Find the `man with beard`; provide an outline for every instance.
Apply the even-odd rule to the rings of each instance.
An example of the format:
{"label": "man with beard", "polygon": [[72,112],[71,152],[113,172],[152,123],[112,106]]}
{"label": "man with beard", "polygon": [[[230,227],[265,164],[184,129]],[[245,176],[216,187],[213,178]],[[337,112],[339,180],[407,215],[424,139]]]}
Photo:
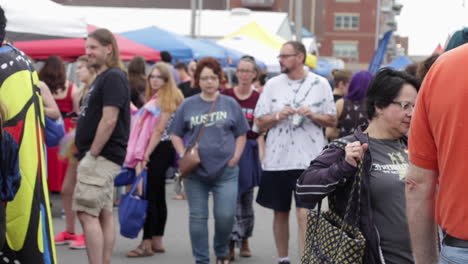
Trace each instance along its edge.
{"label": "man with beard", "polygon": [[91,86],[81,108],[76,130],[76,146],[78,150],[78,157],[80,161],[77,170],[77,183],[75,187],[73,201],[73,208],[77,213],[84,231],[87,246],[88,262],[92,264],[107,264],[111,262],[111,255],[115,237],[114,225],[112,212],[113,204],[114,178],[120,170],[125,158],[130,126],[130,91],[127,78],[122,66],[119,55],[119,50],[113,35],[108,29],[97,29],[89,34],[86,43],[86,51],[90,64],[97,69],[98,74]]}
{"label": "man with beard", "polygon": [[[266,140],[266,146],[264,162],[264,170],[261,180],[257,198],[257,202],[261,205],[274,210],[273,231],[279,259],[279,263],[290,263],[288,256],[289,226],[289,213],[296,181],[309,164],[321,151],[327,142],[323,132],[323,127],[332,127],[336,125],[336,110],[331,89],[326,79],[304,69],[306,52],[302,43],[295,41],[288,41],[282,47],[278,57],[281,67],[282,74],[270,79],[266,84],[255,109],[256,123],[261,131],[269,131]],[[305,236],[307,208],[315,206],[300,203],[296,200],[296,214],[299,227],[299,255],[303,252]]]}

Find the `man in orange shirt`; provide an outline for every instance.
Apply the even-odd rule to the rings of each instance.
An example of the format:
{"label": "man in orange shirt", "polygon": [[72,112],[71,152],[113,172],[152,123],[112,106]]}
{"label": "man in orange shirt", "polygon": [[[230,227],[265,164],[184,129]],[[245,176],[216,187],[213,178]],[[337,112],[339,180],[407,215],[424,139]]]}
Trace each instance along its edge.
{"label": "man in orange shirt", "polygon": [[[468,56],[468,44],[445,53],[439,57],[426,76],[419,93],[409,135],[409,158],[411,163],[408,172],[406,188],[407,212],[409,227],[415,262],[421,264],[468,263],[468,198],[466,188],[468,184],[466,155],[468,150],[468,138],[465,134],[468,130],[468,117],[466,111],[468,76],[464,67]],[[443,243],[440,261],[439,256],[436,223],[444,230]]]}

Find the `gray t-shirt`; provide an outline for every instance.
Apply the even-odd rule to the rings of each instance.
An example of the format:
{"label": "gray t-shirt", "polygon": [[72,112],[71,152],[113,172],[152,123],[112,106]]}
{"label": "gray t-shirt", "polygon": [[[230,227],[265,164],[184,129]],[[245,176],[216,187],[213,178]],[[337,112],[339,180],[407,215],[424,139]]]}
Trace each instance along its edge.
{"label": "gray t-shirt", "polygon": [[201,160],[201,165],[194,170],[195,177],[199,177],[207,181],[213,180],[222,174],[228,162],[233,156],[235,148],[235,139],[249,130],[249,125],[239,105],[234,99],[224,95],[219,94],[217,103],[209,117],[207,114],[212,103],[205,101],[198,95],[187,98],[177,110],[169,131],[178,136],[184,138],[185,146],[190,146],[195,141],[199,131],[206,119],[209,118],[205,129],[199,142],[199,152]]}
{"label": "gray t-shirt", "polygon": [[408,154],[406,150],[407,147],[403,141],[399,140],[377,139],[369,138],[369,145],[372,158],[372,167],[370,179],[371,200],[375,224],[380,236],[380,243],[386,264],[399,264],[414,263],[411,250],[406,214],[405,189],[405,184],[404,182],[408,166]]}

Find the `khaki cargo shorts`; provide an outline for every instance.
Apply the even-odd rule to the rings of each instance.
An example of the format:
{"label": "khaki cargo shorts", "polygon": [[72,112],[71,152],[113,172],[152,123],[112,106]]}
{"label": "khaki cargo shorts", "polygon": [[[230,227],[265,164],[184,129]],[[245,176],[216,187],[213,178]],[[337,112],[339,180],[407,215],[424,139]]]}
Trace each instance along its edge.
{"label": "khaki cargo shorts", "polygon": [[98,217],[103,209],[106,209],[112,212],[113,206],[114,178],[120,171],[122,167],[108,160],[101,156],[94,158],[88,152],[85,157],[79,162],[77,169],[77,181],[73,195],[73,211],[82,212]]}

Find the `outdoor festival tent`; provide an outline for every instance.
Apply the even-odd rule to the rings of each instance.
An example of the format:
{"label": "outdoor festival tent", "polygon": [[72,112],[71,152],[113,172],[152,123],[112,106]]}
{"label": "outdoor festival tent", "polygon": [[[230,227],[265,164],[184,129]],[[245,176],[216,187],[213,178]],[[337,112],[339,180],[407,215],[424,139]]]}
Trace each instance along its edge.
{"label": "outdoor festival tent", "polygon": [[149,27],[137,30],[121,33],[122,36],[139,43],[162,51],[168,51],[176,61],[187,61],[193,59],[200,59],[207,56],[210,56],[215,58],[226,64],[228,58],[225,49],[218,45],[211,45],[204,42],[179,35],[170,32],[154,26]]}
{"label": "outdoor festival tent", "polygon": [[184,59],[193,57],[193,52],[191,48],[186,44],[182,42],[177,40],[173,34],[167,31],[152,26],[147,28],[121,33],[120,35],[131,40],[151,48],[160,50],[161,51],[169,51],[174,59]]}
{"label": "outdoor festival tent", "polygon": [[269,72],[280,72],[280,65],[278,59],[275,57],[278,55],[278,51],[269,46],[266,45],[245,35],[239,35],[223,39],[217,42],[218,44],[228,48],[233,49],[241,53],[253,56],[257,60],[264,62]]}
{"label": "outdoor festival tent", "polygon": [[[144,28],[151,26],[155,26],[183,36],[191,36],[191,9],[148,8],[106,7],[84,6],[66,6],[75,14],[85,16],[88,23],[101,26],[118,33],[132,31]],[[195,33],[197,38],[218,40],[237,31],[237,30],[253,21],[255,21],[269,32],[280,36],[286,39],[291,39],[292,35],[287,13],[281,12],[252,11],[244,8],[235,8],[231,10],[212,10],[204,9],[196,13],[196,21]]]}
{"label": "outdoor festival tent", "polygon": [[[266,30],[256,22],[251,22],[234,33],[225,37],[225,38],[229,38],[240,35],[244,35],[249,37],[266,45],[274,49],[276,49],[278,54],[281,47],[286,41],[286,40],[278,36],[271,33]],[[317,57],[311,54],[307,54],[307,56],[305,64],[310,67],[314,69],[317,65]]]}
{"label": "outdoor festival tent", "polygon": [[408,65],[413,63],[413,61],[412,60],[405,56],[400,56],[398,57],[388,64],[383,66],[384,67],[389,67],[393,68],[397,70],[402,70]]}
{"label": "outdoor festival tent", "polygon": [[[73,61],[78,57],[85,54],[85,38],[67,38],[65,39],[56,39],[14,42],[13,44],[32,58],[36,60],[42,60],[47,58],[51,55],[56,55],[67,61]],[[118,35],[114,34],[116,38],[122,60],[127,61],[131,60],[134,56],[139,55],[143,56],[145,60],[151,62],[160,61],[161,59],[159,51],[153,49],[127,39]]]}
{"label": "outdoor festival tent", "polygon": [[75,13],[67,7],[48,0],[0,0],[0,4],[4,10],[7,20],[7,38],[15,40],[23,40],[35,38],[32,35],[38,36],[43,39],[46,35],[54,38],[61,37],[76,38],[85,37],[87,33],[87,23],[85,16]]}
{"label": "outdoor festival tent", "polygon": [[[205,39],[198,40],[214,46],[221,47],[225,50],[227,58],[227,66],[230,67],[236,67],[241,57],[249,54],[246,54],[230,48],[222,46],[211,40]],[[257,66],[261,69],[266,69],[266,66],[264,62],[260,60],[256,60],[256,62]]]}

